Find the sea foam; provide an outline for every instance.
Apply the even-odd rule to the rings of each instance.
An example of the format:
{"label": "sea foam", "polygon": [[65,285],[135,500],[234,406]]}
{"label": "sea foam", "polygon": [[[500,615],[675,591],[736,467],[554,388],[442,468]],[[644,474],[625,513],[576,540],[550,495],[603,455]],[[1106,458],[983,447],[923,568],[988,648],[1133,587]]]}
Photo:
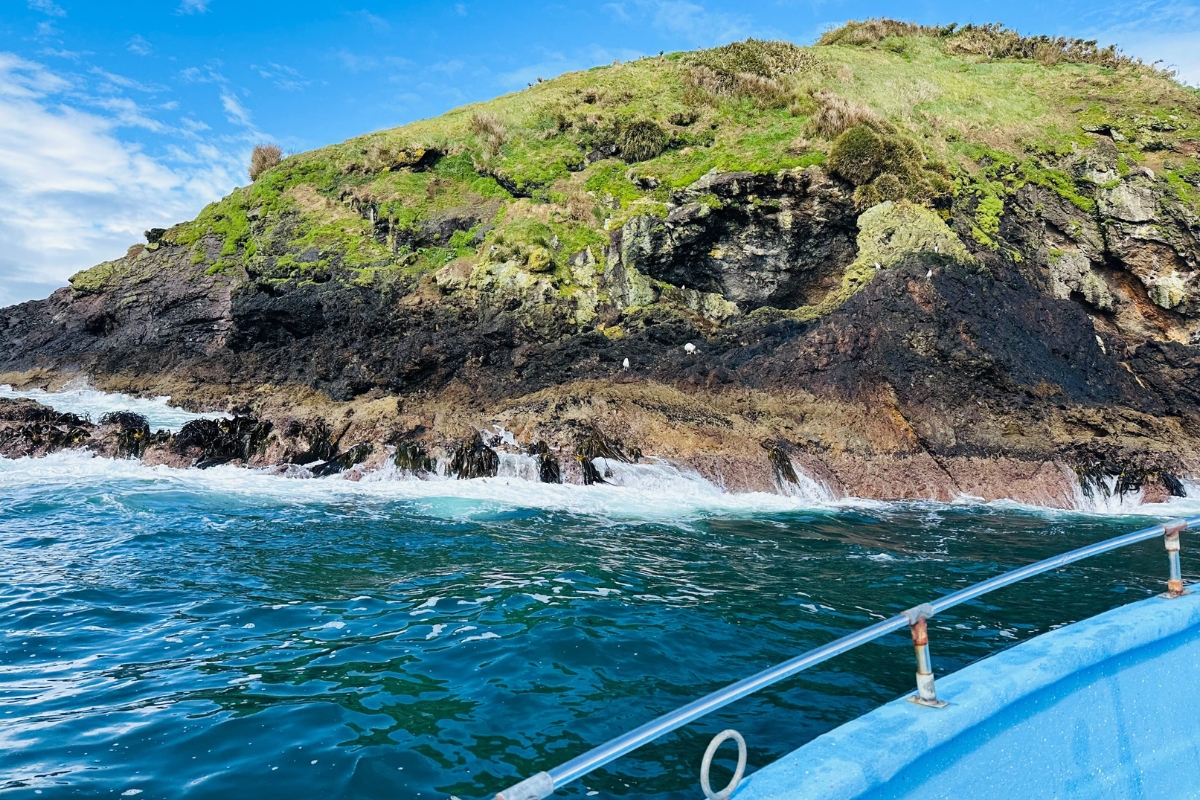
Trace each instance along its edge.
{"label": "sea foam", "polygon": [[27,398],[50,407],[59,412],[86,416],[97,422],[104,413],[128,411],[145,416],[152,430],[165,429],[176,433],[189,421],[200,418],[227,418],[231,415],[220,413],[193,413],[171,405],[169,396],[161,396],[149,399],[135,397],[124,394],[98,391],[83,381],[71,381],[55,392],[41,389],[15,390],[8,384],[0,385],[0,398]]}

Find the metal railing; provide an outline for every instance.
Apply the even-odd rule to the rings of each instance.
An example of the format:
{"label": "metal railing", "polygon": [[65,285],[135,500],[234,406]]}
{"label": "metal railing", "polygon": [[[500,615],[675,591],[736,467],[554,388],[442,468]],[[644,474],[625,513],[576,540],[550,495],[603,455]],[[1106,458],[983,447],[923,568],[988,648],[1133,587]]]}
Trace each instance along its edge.
{"label": "metal railing", "polygon": [[[649,722],[558,766],[517,783],[496,795],[496,800],[542,800],[558,789],[630,752],[739,699],[843,653],[905,627],[911,630],[917,661],[917,694],[909,699],[920,705],[939,707],[946,705],[937,699],[934,678],[929,660],[927,619],[940,612],[1030,577],[1133,544],[1163,536],[1169,560],[1168,591],[1162,596],[1174,598],[1185,594],[1181,575],[1179,533],[1200,528],[1200,517],[1183,520],[1174,520],[1083,547],[1021,567],[911,609],[824,645],[730,685]],[[736,780],[720,792],[711,793],[705,785],[706,795],[715,800],[727,799],[736,787]],[[711,746],[704,762],[706,768],[716,747]],[[743,766],[744,756],[739,758],[739,765]]]}

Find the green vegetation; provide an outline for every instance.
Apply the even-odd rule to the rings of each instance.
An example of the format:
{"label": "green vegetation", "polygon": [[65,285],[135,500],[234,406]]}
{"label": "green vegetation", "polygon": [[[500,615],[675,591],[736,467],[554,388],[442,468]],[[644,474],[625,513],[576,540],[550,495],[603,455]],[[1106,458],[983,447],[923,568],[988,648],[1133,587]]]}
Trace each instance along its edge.
{"label": "green vegetation", "polygon": [[[1093,42],[1020,36],[999,26],[923,27],[884,19],[844,25],[810,48],[753,39],[703,51],[671,54],[573,72],[491,101],[281,160],[257,149],[252,182],[170,231],[163,241],[191,248],[191,258],[211,273],[240,269],[266,282],[333,278],[363,284],[412,283],[451,262],[517,265],[563,287],[578,279],[579,262],[600,273],[610,231],[635,215],[667,215],[674,194],[712,170],[768,173],[820,165],[853,187],[857,208],[897,219],[923,241],[932,235],[941,253],[955,252],[943,220],[953,219],[972,243],[1005,254],[1000,227],[1012,196],[1030,182],[1093,214],[1097,185],[1065,166],[1096,150],[1099,134],[1108,137],[1112,168],[1119,176],[1149,165],[1191,207],[1200,211],[1200,169],[1195,155],[1177,158],[1200,137],[1200,94],[1171,80],[1169,75]],[[875,267],[859,259],[825,309],[871,277]],[[73,278],[77,290],[104,283],[110,264]]]}

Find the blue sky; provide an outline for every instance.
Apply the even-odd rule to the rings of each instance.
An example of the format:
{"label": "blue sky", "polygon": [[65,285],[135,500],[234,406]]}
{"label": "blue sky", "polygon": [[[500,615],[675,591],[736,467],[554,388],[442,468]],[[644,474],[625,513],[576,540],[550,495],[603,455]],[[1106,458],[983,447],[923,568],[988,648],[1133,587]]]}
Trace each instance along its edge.
{"label": "blue sky", "polygon": [[1000,21],[1025,33],[1078,36],[1116,43],[1131,54],[1173,65],[1189,83],[1200,83],[1200,2],[1132,2],[890,3],[861,0],[785,0],[757,3],[710,0],[574,0],[564,3],[404,2],[317,0],[124,0],[0,0],[0,306],[46,295],[76,271],[122,254],[146,228],[184,220],[246,179],[244,170],[252,144],[270,140],[296,152],[433,115],[459,105],[513,91],[540,77],[659,52],[715,45],[750,36],[810,43],[824,30],[850,19],[885,16],[925,23]]}

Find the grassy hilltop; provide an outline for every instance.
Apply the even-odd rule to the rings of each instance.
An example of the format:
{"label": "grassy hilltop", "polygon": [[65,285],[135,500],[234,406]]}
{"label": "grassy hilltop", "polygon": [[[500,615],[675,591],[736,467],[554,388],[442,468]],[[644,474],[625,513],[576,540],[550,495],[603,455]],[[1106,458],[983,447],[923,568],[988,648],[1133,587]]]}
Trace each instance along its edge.
{"label": "grassy hilltop", "polygon": [[[552,276],[560,292],[571,293],[573,276],[565,257],[590,248],[598,266],[610,231],[635,215],[667,215],[672,194],[712,170],[766,173],[817,164],[856,186],[855,201],[862,210],[884,200],[908,199],[949,217],[951,202],[971,207],[970,235],[994,251],[1005,198],[1032,181],[1090,212],[1094,203],[1059,162],[1094,146],[1089,132],[1109,133],[1120,151],[1121,174],[1142,165],[1162,174],[1189,207],[1200,211],[1200,165],[1186,154],[1200,136],[1200,95],[1160,71],[1088,41],[1021,37],[998,26],[932,28],[875,19],[829,32],[813,47],[749,40],[705,51],[674,53],[569,73],[519,92],[289,158],[165,235],[169,243],[195,247],[194,261],[210,260],[209,273],[244,267],[260,281],[337,280],[402,289],[454,260],[523,262],[531,271]],[[105,265],[72,279],[77,290],[102,285],[112,267]],[[293,254],[269,259],[262,255],[265,238]],[[442,221],[444,235],[433,239],[418,232],[432,220]],[[219,254],[206,251],[203,241],[214,234],[222,239]]]}

